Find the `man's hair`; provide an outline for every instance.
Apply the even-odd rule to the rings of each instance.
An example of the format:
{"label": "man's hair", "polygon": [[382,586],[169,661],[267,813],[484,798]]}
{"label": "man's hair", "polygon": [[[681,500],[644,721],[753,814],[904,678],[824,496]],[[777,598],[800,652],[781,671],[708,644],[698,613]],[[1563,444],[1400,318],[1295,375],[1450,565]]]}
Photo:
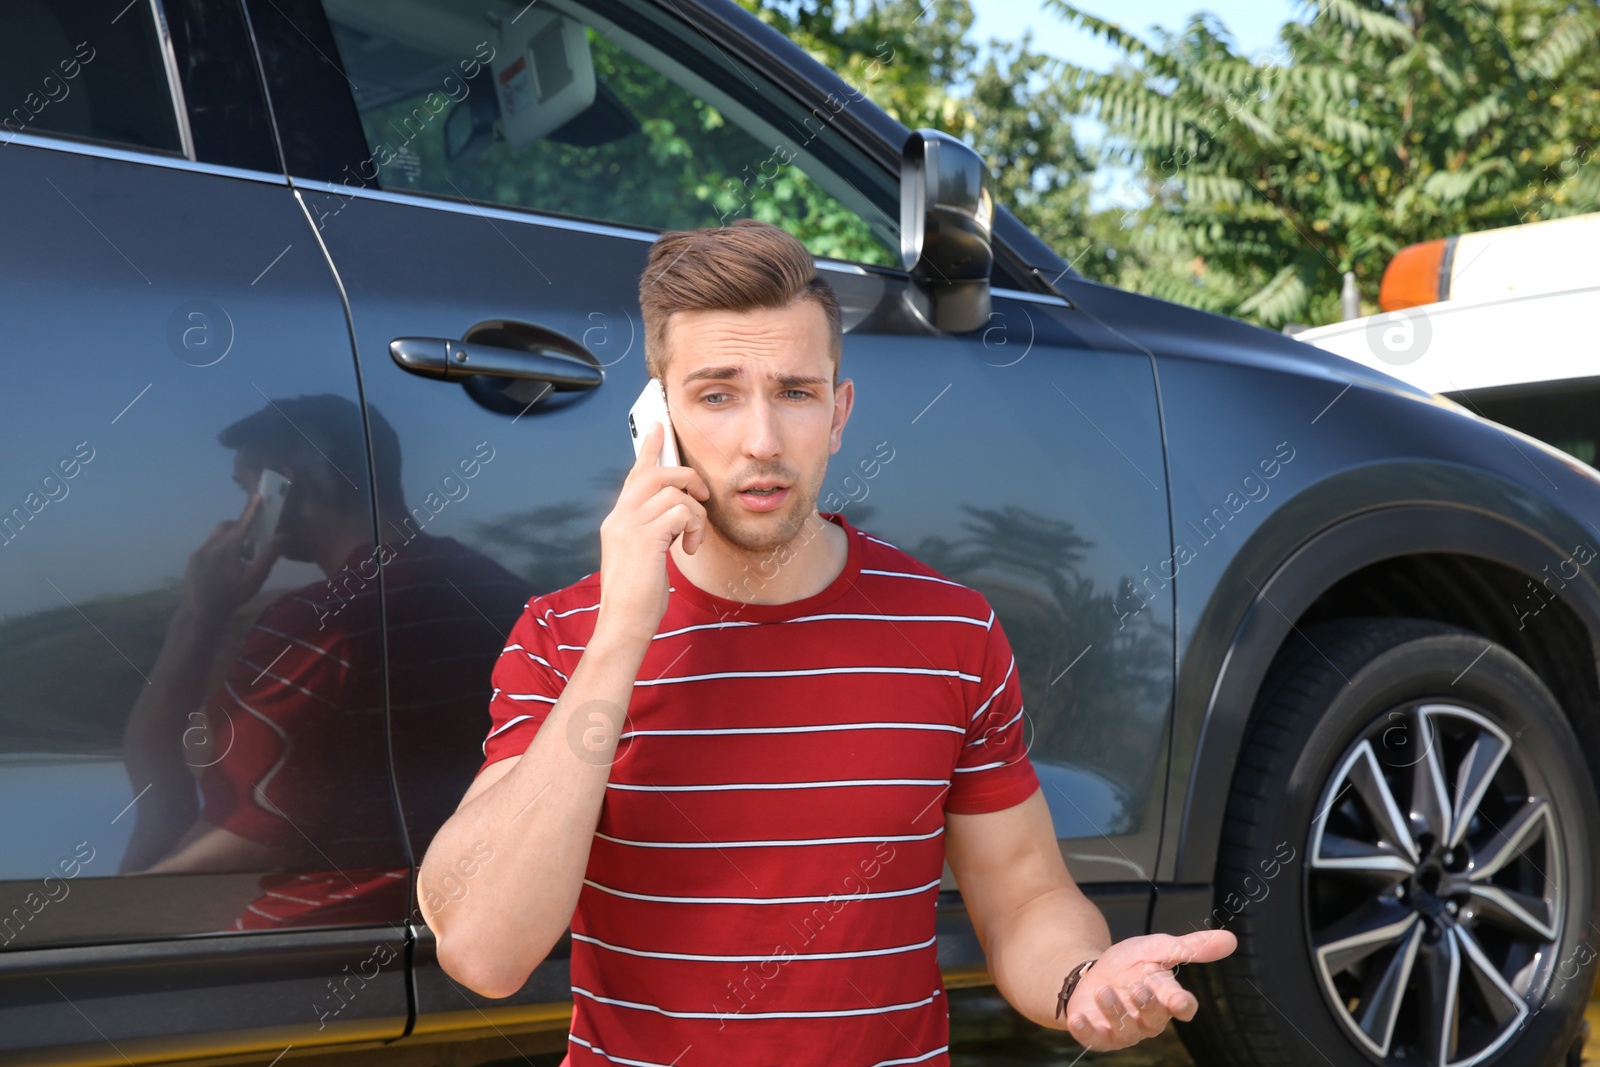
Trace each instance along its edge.
{"label": "man's hair", "polygon": [[651,377],[664,378],[667,323],[673,313],[680,311],[746,311],[787,308],[797,300],[813,300],[824,310],[829,326],[829,344],[836,385],[842,356],[842,323],[837,297],[828,282],[817,274],[810,251],[797,239],[776,225],[742,217],[728,226],[665,232],[654,242],[638,291],[645,327],[645,365]]}
{"label": "man's hair", "polygon": [[[224,448],[245,451],[269,467],[289,466],[312,493],[346,510],[367,509],[367,440],[360,410],[351,399],[333,393],[276,398],[265,407],[225,427],[217,437]],[[400,449],[398,436],[383,415],[368,405],[373,460],[378,469],[380,503],[391,506],[403,506],[399,479]]]}

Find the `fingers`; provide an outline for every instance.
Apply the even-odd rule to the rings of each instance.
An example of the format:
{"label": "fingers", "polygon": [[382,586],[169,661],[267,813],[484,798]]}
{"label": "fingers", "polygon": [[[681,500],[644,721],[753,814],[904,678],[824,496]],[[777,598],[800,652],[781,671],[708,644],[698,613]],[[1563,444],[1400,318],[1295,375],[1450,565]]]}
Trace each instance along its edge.
{"label": "fingers", "polygon": [[1218,929],[1198,931],[1176,937],[1166,937],[1167,949],[1158,961],[1163,967],[1171,967],[1187,963],[1204,963],[1221,959],[1232,953],[1237,946],[1237,936],[1230,931]]}
{"label": "fingers", "polygon": [[1120,1049],[1161,1033],[1172,1018],[1190,1022],[1198,1011],[1198,999],[1178,982],[1171,969],[1186,963],[1212,962],[1230,954],[1237,948],[1237,937],[1227,930],[1206,930],[1175,937],[1167,934],[1141,935],[1118,943],[1104,955],[1095,972],[1088,972],[1069,1005],[1068,1030],[1086,1048],[1096,1051]]}
{"label": "fingers", "polygon": [[664,427],[659,423],[652,423],[646,429],[640,440],[640,447],[634,464],[630,472],[630,481],[633,474],[640,472],[656,464],[661,454],[664,442]]}
{"label": "fingers", "polygon": [[662,487],[639,506],[636,513],[638,521],[642,524],[649,525],[675,507],[681,505],[688,508],[694,518],[703,520],[705,516],[705,506],[680,488],[672,485]]}
{"label": "fingers", "polygon": [[655,466],[655,457],[659,456],[664,436],[663,429],[659,423],[654,423],[646,430],[639,456],[630,470],[619,498],[619,504],[635,506],[653,495],[664,485],[673,485],[701,501],[709,499],[711,493],[704,480],[695,469],[687,465]]}
{"label": "fingers", "polygon": [[693,538],[696,547],[704,537],[704,521],[703,512],[697,512],[690,508],[689,504],[681,503],[672,507],[648,525],[671,537],[683,534],[685,551],[693,554],[688,542]]}
{"label": "fingers", "polygon": [[1171,1015],[1158,992],[1152,987],[1152,983],[1148,979],[1134,986],[1130,996],[1135,1011],[1140,1040],[1155,1036],[1164,1030]]}
{"label": "fingers", "polygon": [[274,534],[260,545],[253,560],[246,561],[245,570],[251,582],[264,581],[267,572],[271,569],[282,552],[282,540],[281,535]]}
{"label": "fingers", "polygon": [[1198,1008],[1198,1003],[1194,995],[1182,986],[1170,971],[1162,970],[1152,974],[1145,979],[1146,984],[1151,987],[1153,994],[1167,1014],[1186,1022],[1192,1020]]}
{"label": "fingers", "polygon": [[[1068,1018],[1068,1030],[1080,1044],[1093,1051],[1108,1051],[1127,1047],[1162,1033],[1172,1017],[1192,1018],[1195,1007],[1192,996],[1181,988],[1169,971],[1159,971],[1120,987],[1109,983],[1098,986],[1087,1005],[1075,1006]],[[1172,1007],[1187,1007],[1187,1016],[1171,1010]],[[1176,995],[1166,984],[1176,988]]]}
{"label": "fingers", "polygon": [[683,534],[683,549],[692,555],[704,538],[708,518],[704,505],[676,486],[668,485],[662,487],[636,510],[636,520],[645,526],[666,534],[668,540]]}
{"label": "fingers", "polygon": [[213,534],[213,538],[220,542],[240,546],[248,534],[254,519],[264,505],[264,500],[259,492],[252,491],[238,520],[220,522]]}

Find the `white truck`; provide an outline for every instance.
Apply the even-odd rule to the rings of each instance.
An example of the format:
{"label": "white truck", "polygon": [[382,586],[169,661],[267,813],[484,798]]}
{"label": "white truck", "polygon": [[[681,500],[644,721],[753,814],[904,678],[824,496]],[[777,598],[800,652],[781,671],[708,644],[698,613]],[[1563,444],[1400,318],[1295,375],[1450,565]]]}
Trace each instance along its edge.
{"label": "white truck", "polygon": [[1600,464],[1600,336],[1600,212],[1456,236],[1409,246],[1393,257],[1384,274],[1378,314],[1293,332],[1296,338],[1456,401],[1474,413],[1547,442],[1590,465]]}

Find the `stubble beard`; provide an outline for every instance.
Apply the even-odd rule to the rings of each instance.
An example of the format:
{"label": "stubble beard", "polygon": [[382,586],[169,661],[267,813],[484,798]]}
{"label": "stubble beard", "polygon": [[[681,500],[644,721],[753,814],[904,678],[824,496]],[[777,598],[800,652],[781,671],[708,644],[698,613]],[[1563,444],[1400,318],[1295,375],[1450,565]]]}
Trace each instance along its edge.
{"label": "stubble beard", "polygon": [[[758,563],[793,542],[804,533],[807,519],[815,510],[820,488],[826,472],[825,466],[814,478],[806,482],[797,481],[790,486],[791,497],[780,512],[745,516],[743,525],[737,519],[736,503],[723,501],[736,495],[730,492],[729,498],[721,498],[715,493],[706,503],[707,522],[717,534],[751,563]],[[747,476],[740,481],[748,481],[751,477]]]}

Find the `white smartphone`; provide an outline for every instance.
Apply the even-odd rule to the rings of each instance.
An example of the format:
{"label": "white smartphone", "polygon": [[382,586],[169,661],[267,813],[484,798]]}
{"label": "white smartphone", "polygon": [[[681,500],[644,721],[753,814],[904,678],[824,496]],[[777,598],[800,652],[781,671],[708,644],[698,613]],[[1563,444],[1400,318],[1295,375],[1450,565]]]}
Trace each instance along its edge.
{"label": "white smartphone", "polygon": [[628,422],[636,459],[640,452],[643,438],[652,424],[660,423],[665,430],[662,451],[657,461],[659,466],[681,465],[674,433],[670,420],[664,390],[660,379],[652,377],[629,411]]}
{"label": "white smartphone", "polygon": [[252,563],[258,558],[261,548],[276,531],[283,510],[284,502],[292,484],[283,474],[270,469],[263,469],[258,482],[258,490],[263,500],[242,547],[243,558]]}

